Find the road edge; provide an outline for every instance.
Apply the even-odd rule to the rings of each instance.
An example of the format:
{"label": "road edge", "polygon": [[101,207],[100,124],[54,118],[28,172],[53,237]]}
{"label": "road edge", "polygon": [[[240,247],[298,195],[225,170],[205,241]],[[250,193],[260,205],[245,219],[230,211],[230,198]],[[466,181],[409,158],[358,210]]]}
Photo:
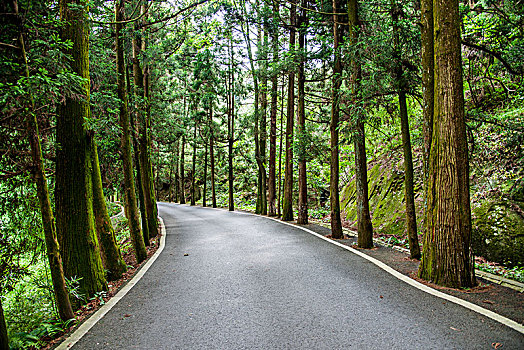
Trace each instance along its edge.
{"label": "road edge", "polygon": [[69,349],[77,343],[90,329],[112,309],[140,280],[156,260],[165,247],[166,233],[165,225],[162,218],[159,216],[161,231],[160,243],[158,248],[154,255],[152,256],[126,285],[122,289],[97,311],[84,322],[70,335],[59,345],[54,350],[65,350]]}
{"label": "road edge", "polygon": [[269,219],[279,223],[300,229],[321,239],[353,253],[367,260],[402,281],[418,289],[427,293],[469,309],[494,320],[519,332],[524,335],[524,326],[515,321],[472,303],[448,294],[439,291],[415,280],[395,270],[391,267],[380,261],[368,255],[348,246],[326,237],[304,227],[286,222],[273,218],[255,214],[245,213]]}

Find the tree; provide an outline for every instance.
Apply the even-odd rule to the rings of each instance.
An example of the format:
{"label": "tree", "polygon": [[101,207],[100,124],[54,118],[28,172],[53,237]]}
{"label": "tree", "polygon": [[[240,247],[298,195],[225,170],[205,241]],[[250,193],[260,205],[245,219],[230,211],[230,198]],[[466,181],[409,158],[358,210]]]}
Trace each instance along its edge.
{"label": "tree", "polygon": [[[34,100],[32,94],[28,93],[28,98],[30,102],[29,110],[26,113],[26,122],[33,165],[33,177],[36,185],[42,223],[46,245],[46,248],[56,304],[60,318],[65,321],[74,318],[74,315],[65,283],[64,272],[57,239],[55,221],[51,205],[48,186],[44,168],[38,124],[35,112]],[[23,32],[19,33],[18,41],[24,77],[29,79],[30,75],[26,53]],[[0,303],[0,349],[8,348],[7,333],[1,302]],[[14,14],[19,14],[18,2],[13,0]]]}
{"label": "tree", "polygon": [[137,262],[141,262],[147,258],[143,233],[141,232],[137,204],[131,151],[130,126],[127,92],[125,85],[124,76],[125,72],[123,47],[122,24],[124,17],[124,0],[117,0],[115,7],[115,42],[117,73],[117,93],[120,101],[119,112],[119,119],[121,130],[121,137],[120,142],[121,146],[124,181],[124,188],[125,204],[127,208],[127,214],[131,238],[135,255]]}
{"label": "tree", "polygon": [[9,343],[7,331],[7,326],[5,321],[4,314],[1,301],[1,297],[0,299],[0,350],[9,350]]}
{"label": "tree", "polygon": [[307,1],[302,0],[301,7],[302,7],[300,16],[299,16],[297,25],[299,29],[299,62],[297,75],[298,89],[297,127],[299,149],[298,160],[298,211],[297,224],[308,224],[308,207],[307,184],[306,149],[306,135],[305,120],[306,116],[305,105],[305,75],[304,68],[306,56],[306,41],[307,19],[306,11]]}
{"label": "tree", "polygon": [[404,184],[406,211],[406,221],[409,245],[411,259],[420,259],[420,249],[419,245],[415,207],[414,180],[414,176],[411,144],[409,126],[406,92],[407,86],[404,75],[401,58],[399,18],[399,13],[402,6],[397,4],[396,0],[393,0],[391,6],[391,16],[393,31],[394,55],[393,53],[394,65],[394,77],[398,94],[399,105],[401,124],[402,141],[404,153]]}
{"label": "tree", "polygon": [[[287,112],[285,140],[285,149],[286,153],[285,164],[284,189],[283,197],[282,216],[283,221],[293,221],[293,210],[292,206],[293,202],[293,142],[294,116],[295,86],[295,68],[293,64],[288,73],[288,87],[287,108]],[[295,63],[296,57],[295,49],[296,31],[296,0],[291,0],[290,12],[289,39],[289,50],[292,54],[293,59],[293,63]]]}
{"label": "tree", "polygon": [[434,32],[433,37],[435,58],[434,63],[434,110],[431,143],[429,156],[427,190],[427,229],[425,233],[423,254],[418,274],[422,278],[440,285],[456,288],[472,287],[476,284],[474,272],[473,258],[471,252],[471,218],[469,188],[469,169],[464,104],[461,57],[460,24],[459,5],[458,0],[440,0],[433,3]]}
{"label": "tree", "polygon": [[[352,58],[350,63],[351,67],[351,73],[350,82],[351,90],[355,112],[354,113],[354,126],[353,141],[355,152],[355,163],[356,185],[357,198],[356,202],[357,212],[357,223],[358,238],[357,243],[359,248],[373,248],[373,229],[370,215],[369,206],[367,172],[367,164],[365,144],[365,131],[363,117],[357,107],[358,99],[358,95],[360,92],[361,68],[358,51],[357,51]],[[348,36],[350,45],[356,49],[359,38],[359,33],[361,29],[361,23],[359,17],[359,7],[358,0],[348,0],[348,5],[349,31]]]}
{"label": "tree", "polygon": [[95,221],[95,227],[99,244],[101,257],[103,265],[106,271],[106,276],[108,280],[117,280],[127,269],[127,265],[123,259],[120,250],[110,218],[107,210],[105,197],[103,191],[97,146],[94,138],[92,136],[90,145],[92,154],[92,163],[91,167],[92,171],[93,205],[93,210]]}
{"label": "tree", "polygon": [[56,141],[59,146],[56,153],[56,188],[55,192],[56,206],[57,230],[63,262],[65,276],[70,278],[75,276],[80,277],[80,291],[90,298],[94,293],[108,289],[98,247],[98,242],[94,226],[92,178],[91,168],[93,155],[90,145],[90,140],[85,123],[90,119],[89,90],[89,53],[87,18],[87,1],[60,0],[60,17],[64,24],[61,35],[62,39],[71,41],[73,45],[66,53],[71,57],[71,69],[83,79],[79,87],[83,97],[66,96],[63,104],[59,107],[56,131]]}
{"label": "tree", "polygon": [[330,161],[330,202],[331,234],[334,239],[341,239],[343,236],[340,213],[339,184],[339,129],[341,84],[342,82],[342,72],[341,51],[340,44],[343,37],[342,24],[338,14],[341,9],[341,1],[337,0],[333,0],[333,21],[334,53],[333,77],[332,98],[330,129],[330,151],[331,156]]}
{"label": "tree", "polygon": [[272,59],[271,78],[271,96],[270,119],[269,152],[268,177],[268,216],[274,216],[277,214],[276,203],[276,140],[277,136],[276,134],[278,91],[278,72],[277,65],[279,61],[279,52],[278,27],[276,23],[276,18],[279,12],[279,5],[276,1],[273,6],[273,20],[271,28]]}

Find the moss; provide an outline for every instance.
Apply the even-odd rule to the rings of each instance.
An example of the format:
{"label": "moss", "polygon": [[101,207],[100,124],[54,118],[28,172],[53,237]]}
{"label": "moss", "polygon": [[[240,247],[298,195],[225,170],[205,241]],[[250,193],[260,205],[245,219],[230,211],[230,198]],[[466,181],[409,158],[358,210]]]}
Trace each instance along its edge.
{"label": "moss", "polygon": [[497,199],[484,202],[479,206],[473,209],[472,218],[473,223],[472,242],[473,251],[475,255],[482,256],[491,261],[497,262],[511,267],[524,265],[524,217],[515,208],[524,204],[502,199]]}
{"label": "moss", "polygon": [[[370,207],[371,215],[375,232],[381,234],[406,236],[403,170],[403,165],[400,156],[397,158],[387,159],[379,161],[371,161],[368,170],[368,176]],[[341,207],[346,219],[353,227],[356,223],[356,208],[355,203],[356,199],[355,178],[353,177],[349,183],[344,186],[341,196]],[[420,219],[422,218],[422,184],[416,181],[415,186],[416,199],[415,200],[416,211],[418,220],[418,227],[422,227]]]}

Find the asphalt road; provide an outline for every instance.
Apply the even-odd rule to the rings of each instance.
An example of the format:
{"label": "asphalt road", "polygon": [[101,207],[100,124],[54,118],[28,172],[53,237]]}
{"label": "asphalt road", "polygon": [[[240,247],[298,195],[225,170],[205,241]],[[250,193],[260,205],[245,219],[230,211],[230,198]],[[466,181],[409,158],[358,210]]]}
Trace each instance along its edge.
{"label": "asphalt road", "polygon": [[491,349],[493,343],[501,343],[503,349],[524,349],[524,336],[516,331],[467,309],[427,294],[398,280],[366,260],[303,231],[262,217],[206,208],[160,203],[159,210],[167,228],[166,247],[147,273],[129,293],[72,348],[75,349],[366,349]]}

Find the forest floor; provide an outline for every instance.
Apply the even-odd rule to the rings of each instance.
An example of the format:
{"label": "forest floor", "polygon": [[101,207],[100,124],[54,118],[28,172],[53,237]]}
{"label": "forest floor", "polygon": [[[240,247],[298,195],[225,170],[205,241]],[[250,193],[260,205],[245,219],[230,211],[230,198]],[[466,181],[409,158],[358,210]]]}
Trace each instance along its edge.
{"label": "forest floor", "polygon": [[[383,245],[377,245],[372,249],[358,249],[362,252],[384,263],[399,272],[444,293],[457,297],[497,313],[524,325],[524,293],[505,287],[477,277],[478,286],[473,288],[463,290],[443,287],[421,280],[416,276],[420,260],[410,259],[408,254]],[[306,225],[299,225],[323,235],[329,237],[331,233],[330,229],[316,224],[310,224]],[[346,235],[344,239],[336,241],[356,249],[357,239],[358,238]]]}
{"label": "forest floor", "polygon": [[[159,232],[156,237],[152,238],[149,246],[146,247],[147,253],[147,259],[138,264],[132,250],[122,255],[129,269],[122,275],[120,279],[108,282],[109,289],[100,297],[91,299],[88,303],[84,305],[78,310],[75,313],[77,321],[68,329],[61,333],[57,338],[51,339],[43,339],[48,341],[41,349],[44,350],[52,349],[59,345],[62,341],[81,325],[85,321],[110,299],[118,293],[123,286],[125,286],[128,281],[131,280],[140,269],[155,253],[159,247],[161,234]],[[127,241],[122,244],[128,243]]]}

